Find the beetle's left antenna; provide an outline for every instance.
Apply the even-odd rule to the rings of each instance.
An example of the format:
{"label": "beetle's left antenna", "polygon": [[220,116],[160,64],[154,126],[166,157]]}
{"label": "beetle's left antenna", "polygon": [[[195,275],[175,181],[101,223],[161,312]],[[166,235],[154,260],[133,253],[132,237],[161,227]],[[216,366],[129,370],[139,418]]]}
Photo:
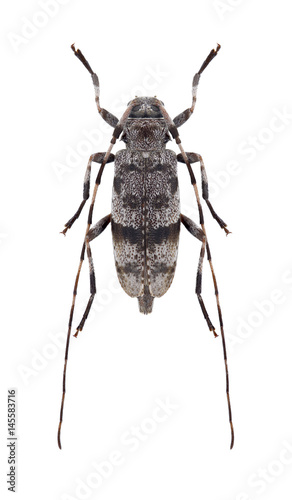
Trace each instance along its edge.
{"label": "beetle's left antenna", "polygon": [[80,260],[75,282],[73,294],[73,298],[71,307],[69,320],[67,337],[65,353],[63,375],[63,384],[61,405],[60,412],[60,417],[58,429],[58,445],[61,450],[61,429],[63,418],[63,412],[65,399],[66,387],[66,380],[67,366],[69,347],[71,334],[73,315],[74,313],[75,303],[77,292],[78,283],[82,265],[84,260],[85,248],[85,243],[84,241],[82,248]]}
{"label": "beetle's left antenna", "polygon": [[102,116],[114,129],[111,141],[98,172],[95,183],[92,195],[84,241],[82,247],[79,265],[75,281],[73,292],[73,296],[69,318],[68,329],[65,353],[63,375],[63,385],[59,424],[58,429],[58,445],[61,450],[61,430],[63,418],[63,413],[66,389],[66,383],[67,365],[70,341],[75,304],[79,279],[82,266],[84,260],[88,233],[92,223],[93,212],[97,191],[100,184],[103,171],[106,164],[110,156],[113,147],[123,130],[124,125],[130,114],[132,109],[135,104],[135,100],[128,106],[120,120],[119,120],[109,112],[99,107],[99,88],[98,77],[92,70],[89,64],[80,50],[76,50],[73,43],[71,47],[75,54],[89,71],[91,73],[95,89],[96,99],[99,111]]}

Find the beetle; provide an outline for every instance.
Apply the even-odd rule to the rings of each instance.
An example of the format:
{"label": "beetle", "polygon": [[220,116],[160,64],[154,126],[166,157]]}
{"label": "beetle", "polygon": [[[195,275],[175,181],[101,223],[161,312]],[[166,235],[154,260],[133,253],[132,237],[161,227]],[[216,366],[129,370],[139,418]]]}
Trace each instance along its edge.
{"label": "beetle", "polygon": [[[202,269],[205,253],[210,266],[216,297],[225,365],[226,388],[231,436],[231,448],[233,447],[234,437],[229,390],[229,380],[226,348],[222,315],[217,284],[204,222],[204,216],[196,180],[191,164],[199,161],[202,181],[202,195],[212,215],[222,229],[229,234],[226,223],[218,216],[209,200],[207,174],[201,155],[194,153],[186,153],[182,146],[178,130],[191,116],[195,108],[198,84],[202,73],[220,50],[220,45],[211,51],[194,77],[192,85],[192,105],[172,120],[165,109],[163,102],[156,97],[136,97],[129,102],[125,111],[120,119],[100,106],[100,92],[99,79],[80,50],[73,43],[71,47],[75,55],[90,73],[93,83],[97,108],[103,119],[114,129],[110,144],[106,152],[91,155],[88,162],[83,185],[83,199],[77,211],[66,224],[62,232],[64,236],[79,216],[90,194],[91,167],[93,162],[101,163],[96,179],[90,205],[86,230],[73,292],[73,297],[69,320],[64,364],[62,397],[58,433],[58,444],[61,449],[61,430],[66,389],[66,374],[68,355],[76,297],[80,273],[86,253],[89,262],[90,280],[90,296],[84,314],[74,334],[75,338],[83,328],[91,308],[96,291],[94,267],[90,243],[104,231],[109,224],[111,225],[116,270],[120,284],[129,296],[138,298],[139,309],[141,313],[148,314],[152,312],[154,298],[163,296],[172,283],[176,266],[181,223],[195,237],[201,242],[201,246],[196,281],[196,292],[201,309],[209,329],[216,337],[218,336],[210,319],[201,295],[202,287]],[[104,217],[91,228],[95,201],[105,165],[115,161],[111,214]],[[183,162],[187,167],[195,193],[198,209],[200,226],[180,212],[180,203],[177,170],[177,162]],[[119,137],[127,146],[113,155],[111,151]],[[166,144],[173,138],[181,151],[177,154],[166,148]]]}

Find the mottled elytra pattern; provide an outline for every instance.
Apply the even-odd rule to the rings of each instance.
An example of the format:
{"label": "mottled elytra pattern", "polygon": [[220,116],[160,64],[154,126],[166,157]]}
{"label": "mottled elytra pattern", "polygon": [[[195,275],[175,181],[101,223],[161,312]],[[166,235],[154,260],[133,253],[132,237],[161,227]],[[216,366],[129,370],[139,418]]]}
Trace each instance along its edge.
{"label": "mottled elytra pattern", "polygon": [[[168,289],[173,279],[177,257],[179,232],[180,228],[180,208],[177,175],[177,166],[176,155],[171,151],[164,149],[160,151],[156,149],[148,152],[141,150],[128,149],[117,152],[115,163],[115,172],[112,202],[112,229],[116,267],[119,280],[124,290],[132,297],[139,297],[140,311],[147,314],[151,312],[154,297],[161,297]],[[142,122],[141,129],[147,129],[147,123]],[[165,124],[161,122],[162,134]]]}
{"label": "mottled elytra pattern", "polygon": [[[202,195],[212,215],[225,233],[229,233],[225,222],[218,216],[209,200],[207,173],[201,155],[184,151],[177,128],[185,123],[194,111],[198,85],[202,73],[219,51],[220,45],[210,53],[193,79],[192,92],[192,105],[172,120],[164,107],[163,102],[154,97],[138,97],[130,101],[120,120],[100,106],[100,95],[99,80],[80,50],[76,50],[73,43],[71,48],[90,74],[92,78],[98,112],[107,123],[114,128],[107,152],[90,155],[83,184],[83,199],[77,211],[65,225],[64,235],[80,215],[90,193],[90,182],[92,161],[101,164],[96,178],[89,210],[86,230],[73,292],[73,297],[69,320],[64,366],[62,396],[58,434],[58,444],[61,449],[61,430],[66,389],[67,362],[78,284],[83,262],[86,256],[89,262],[90,294],[86,308],[74,336],[76,337],[83,328],[91,308],[96,292],[95,272],[91,247],[91,242],[111,224],[116,269],[121,286],[128,295],[138,299],[140,313],[148,314],[152,312],[154,298],[164,295],[172,283],[176,266],[181,223],[201,244],[196,281],[196,294],[209,330],[217,337],[214,325],[211,321],[202,297],[202,277],[203,263],[206,255],[211,271],[216,299],[225,364],[226,388],[231,436],[231,449],[234,442],[234,436],[229,391],[229,381],[223,320],[219,298],[219,292],[205,227],[203,211],[196,179],[191,164],[198,162],[200,166],[202,187]],[[199,214],[200,228],[194,221],[181,214],[177,170],[177,161],[186,164],[195,193]],[[92,227],[94,204],[105,166],[112,161],[115,161],[111,214],[106,215]],[[124,142],[126,147],[113,155],[111,151],[118,137]],[[178,155],[165,147],[172,137],[181,151]]]}

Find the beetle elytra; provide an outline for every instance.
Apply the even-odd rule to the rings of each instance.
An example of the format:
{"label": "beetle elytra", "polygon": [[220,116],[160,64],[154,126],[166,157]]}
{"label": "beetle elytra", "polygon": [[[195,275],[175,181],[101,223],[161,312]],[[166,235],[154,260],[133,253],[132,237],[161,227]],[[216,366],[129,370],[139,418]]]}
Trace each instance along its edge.
{"label": "beetle elytra", "polygon": [[[154,299],[165,294],[172,282],[176,265],[181,222],[189,232],[201,242],[201,246],[196,281],[196,292],[201,309],[209,329],[216,337],[218,336],[210,319],[201,295],[202,285],[202,269],[205,253],[209,262],[214,286],[222,340],[226,379],[226,388],[231,436],[231,449],[234,442],[234,436],[229,391],[229,381],[224,330],[218,288],[205,227],[203,211],[196,179],[191,164],[196,162],[200,164],[202,187],[202,195],[212,215],[225,233],[229,233],[226,223],[218,216],[209,200],[207,175],[201,154],[184,152],[177,129],[186,122],[193,113],[196,101],[198,84],[202,73],[219,51],[220,45],[212,50],[193,79],[192,90],[192,105],[172,120],[165,109],[163,102],[155,97],[137,97],[130,101],[120,120],[105,109],[100,107],[100,96],[99,80],[80,50],[76,50],[74,44],[71,47],[77,57],[91,74],[95,92],[95,99],[98,110],[102,117],[114,130],[108,150],[104,153],[97,153],[90,156],[85,174],[83,190],[83,199],[77,211],[66,224],[62,233],[65,234],[79,216],[90,194],[90,182],[92,162],[101,163],[96,179],[92,195],[84,241],[74,287],[72,304],[70,313],[64,364],[62,397],[58,433],[58,444],[61,449],[61,430],[66,389],[66,373],[69,347],[78,283],[83,262],[86,254],[89,262],[90,278],[90,296],[84,314],[74,334],[75,338],[83,328],[91,308],[96,291],[94,268],[90,243],[105,230],[106,226],[111,225],[116,270],[121,286],[129,296],[138,298],[139,310],[145,314],[151,313]],[[105,166],[114,160],[115,164],[111,214],[105,216],[91,228],[95,201],[97,192]],[[180,212],[180,204],[177,171],[177,161],[186,164],[195,193],[198,209],[200,226]],[[113,155],[111,151],[119,137],[127,146]],[[174,139],[180,151],[178,155],[166,147],[166,142]]]}

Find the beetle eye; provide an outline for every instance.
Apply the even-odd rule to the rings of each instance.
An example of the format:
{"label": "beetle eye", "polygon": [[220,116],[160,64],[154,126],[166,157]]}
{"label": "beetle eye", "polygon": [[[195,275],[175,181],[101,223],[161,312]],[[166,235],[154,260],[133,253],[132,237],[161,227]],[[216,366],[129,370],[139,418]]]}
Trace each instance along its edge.
{"label": "beetle eye", "polygon": [[132,112],[136,112],[140,110],[141,106],[139,105],[135,105],[134,107],[133,105]]}
{"label": "beetle eye", "polygon": [[120,139],[121,140],[125,143],[128,143],[128,139],[126,133],[123,133]]}

